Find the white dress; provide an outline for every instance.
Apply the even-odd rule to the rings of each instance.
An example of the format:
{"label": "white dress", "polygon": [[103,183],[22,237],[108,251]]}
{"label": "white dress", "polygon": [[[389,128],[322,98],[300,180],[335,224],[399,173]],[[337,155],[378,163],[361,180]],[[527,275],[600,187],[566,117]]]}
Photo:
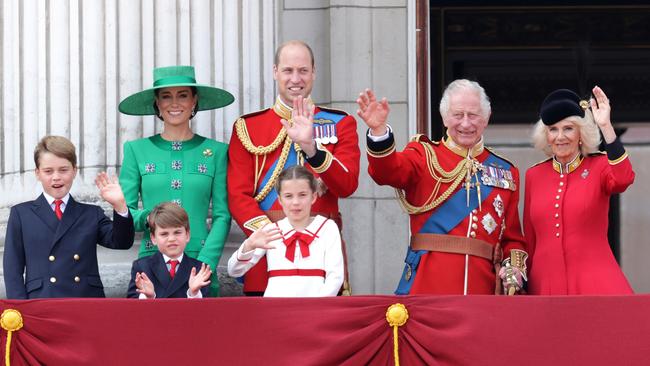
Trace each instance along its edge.
{"label": "white dress", "polygon": [[295,245],[293,262],[287,258],[287,244],[296,233],[286,217],[276,223],[282,233],[284,240],[277,240],[270,243],[276,249],[256,249],[247,253],[242,252],[245,242],[240,247],[230,258],[228,262],[228,272],[230,276],[238,277],[243,275],[265,255],[267,256],[269,279],[264,296],[269,297],[313,297],[336,296],[343,282],[344,270],[340,233],[338,227],[333,221],[317,215],[304,231],[314,240],[307,246],[300,242]]}

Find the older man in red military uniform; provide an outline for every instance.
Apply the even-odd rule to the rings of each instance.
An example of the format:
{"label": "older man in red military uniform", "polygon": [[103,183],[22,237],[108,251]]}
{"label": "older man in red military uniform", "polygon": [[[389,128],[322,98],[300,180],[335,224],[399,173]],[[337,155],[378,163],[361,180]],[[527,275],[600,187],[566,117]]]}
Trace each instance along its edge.
{"label": "older man in red military uniform", "polygon": [[525,278],[525,252],[518,211],[519,189],[519,173],[513,164],[484,147],[482,133],[488,122],[491,111],[489,100],[480,84],[466,80],[456,80],[446,88],[440,104],[440,111],[448,136],[441,141],[432,141],[422,135],[415,136],[402,152],[396,152],[393,134],[387,123],[389,107],[385,99],[377,101],[373,92],[367,89],[358,99],[359,115],[369,127],[367,139],[369,170],[371,176],[379,185],[389,185],[395,188],[403,208],[410,214],[411,240],[405,261],[406,266],[395,294],[486,294],[503,293],[502,286],[506,286],[511,294],[521,289]]}
{"label": "older man in red military uniform", "polygon": [[[290,41],[281,45],[276,52],[273,70],[279,93],[275,104],[271,108],[241,116],[235,123],[229,147],[228,188],[229,206],[232,216],[247,236],[267,223],[282,218],[282,212],[277,199],[277,194],[273,188],[279,174],[283,169],[298,164],[305,164],[321,181],[323,189],[312,208],[312,213],[320,214],[333,219],[341,226],[338,204],[338,198],[350,196],[358,187],[359,161],[359,150],[355,119],[345,112],[313,106],[310,96],[315,78],[315,71],[313,53],[308,45],[300,41]],[[247,294],[263,294],[267,282],[266,261],[262,260],[245,275],[244,290]],[[303,113],[297,114],[293,108],[299,105],[304,106]]]}

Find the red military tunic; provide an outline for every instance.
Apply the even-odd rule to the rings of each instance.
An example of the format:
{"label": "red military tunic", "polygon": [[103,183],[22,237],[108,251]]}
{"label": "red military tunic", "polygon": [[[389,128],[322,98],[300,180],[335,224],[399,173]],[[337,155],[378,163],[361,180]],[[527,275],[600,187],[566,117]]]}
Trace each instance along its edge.
{"label": "red military tunic", "polygon": [[524,217],[524,229],[530,252],[529,293],[543,295],[608,294],[631,294],[632,290],[611,251],[607,238],[609,202],[611,194],[622,192],[635,181],[631,163],[620,142],[617,140],[607,148],[609,157],[602,154],[595,154],[582,158],[578,157],[564,168],[555,159],[549,159],[529,169],[526,174]]}
{"label": "red military tunic", "polygon": [[[281,158],[284,145],[286,132],[280,122],[282,118],[290,120],[292,111],[278,100],[272,108],[242,116],[235,124],[229,146],[228,185],[228,196],[229,208],[234,219],[247,236],[269,221],[264,211],[282,209],[275,198],[273,189],[261,203],[254,198],[267,184],[266,178],[273,175],[276,162]],[[314,124],[314,137],[319,139],[318,150],[315,156],[305,160],[305,164],[326,186],[326,192],[319,197],[312,207],[312,212],[329,215],[336,218],[339,214],[338,199],[350,196],[358,187],[359,163],[359,150],[355,118],[341,111],[317,107],[315,111]],[[246,274],[244,281],[244,292],[264,292],[267,283],[266,262],[264,258]],[[288,167],[297,163],[288,158],[283,167]],[[263,150],[258,147],[268,147]]]}
{"label": "red military tunic", "polygon": [[[442,201],[435,208],[410,213],[410,228],[412,234],[434,233],[479,239],[495,247],[499,244],[503,251],[504,258],[508,257],[512,249],[525,249],[518,214],[519,174],[516,167],[483,147],[482,141],[473,148],[471,154],[475,161],[487,170],[472,176],[469,208],[464,176],[457,188],[450,188],[454,182],[440,182],[432,176],[431,170],[439,172],[431,161],[435,159],[443,170],[449,172],[458,166],[467,156],[467,150],[457,146],[449,139],[443,142],[432,142],[424,136],[416,136],[401,153],[394,150],[394,139],[391,132],[388,141],[374,142],[368,138],[368,149],[369,173],[376,183],[390,186],[403,190],[405,200],[411,205],[420,207],[436,200]],[[396,293],[401,294],[465,294],[465,278],[467,281],[467,294],[494,294],[497,278],[492,261],[482,257],[437,251],[417,252],[408,247],[406,267]],[[481,206],[478,206],[477,180],[485,179],[489,184],[481,184]]]}

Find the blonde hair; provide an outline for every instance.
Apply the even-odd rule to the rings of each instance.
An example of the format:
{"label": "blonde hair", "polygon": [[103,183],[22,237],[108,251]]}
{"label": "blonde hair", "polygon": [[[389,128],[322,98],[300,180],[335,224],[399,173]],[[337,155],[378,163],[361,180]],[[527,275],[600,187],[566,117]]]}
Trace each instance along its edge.
{"label": "blonde hair", "polygon": [[73,168],[77,168],[77,159],[74,144],[68,139],[64,137],[50,135],[42,138],[36,146],[34,152],[34,160],[36,168],[38,169],[40,165],[40,157],[45,153],[50,153],[60,158],[66,159],[71,163]]}
{"label": "blonde hair", "polygon": [[[572,122],[578,129],[580,134],[580,142],[583,142],[579,146],[581,154],[584,156],[597,151],[601,141],[599,127],[595,124],[591,110],[585,110],[585,117],[571,116],[557,122],[568,121]],[[545,125],[541,119],[533,126],[532,139],[533,146],[537,149],[544,152],[548,157],[553,156],[551,147],[548,143],[548,129],[550,126]]]}

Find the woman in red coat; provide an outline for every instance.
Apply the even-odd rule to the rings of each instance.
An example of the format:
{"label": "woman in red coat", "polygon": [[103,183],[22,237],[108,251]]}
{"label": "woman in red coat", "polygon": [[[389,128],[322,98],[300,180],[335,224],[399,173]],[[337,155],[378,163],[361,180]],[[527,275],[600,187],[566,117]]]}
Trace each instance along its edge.
{"label": "woman in red coat", "polygon": [[[612,194],[623,192],[634,180],[634,173],[625,149],[616,135],[610,120],[610,103],[604,92],[597,85],[593,90],[594,99],[589,102],[583,101],[573,92],[565,89],[557,90],[548,95],[542,104],[540,114],[541,118],[534,127],[533,140],[536,148],[543,150],[550,158],[530,168],[526,173],[524,211],[524,230],[531,256],[528,287],[529,293],[541,295],[616,294],[629,294],[634,293],[611,252],[607,239],[609,199]],[[604,137],[606,154],[596,152],[600,140],[600,131]]]}

